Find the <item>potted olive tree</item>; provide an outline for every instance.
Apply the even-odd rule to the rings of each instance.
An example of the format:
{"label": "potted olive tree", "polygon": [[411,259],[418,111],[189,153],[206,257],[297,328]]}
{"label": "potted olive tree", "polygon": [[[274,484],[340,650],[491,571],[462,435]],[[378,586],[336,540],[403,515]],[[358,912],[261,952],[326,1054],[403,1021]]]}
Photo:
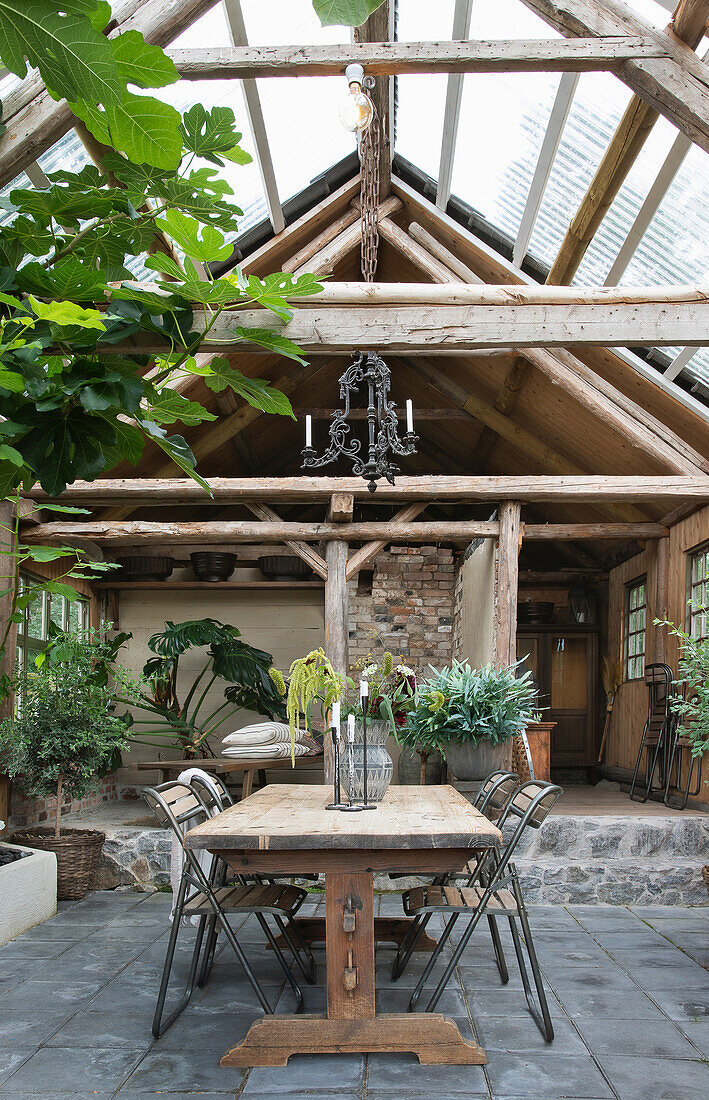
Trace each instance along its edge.
{"label": "potted olive tree", "polygon": [[432,668],[432,675],[419,684],[416,707],[409,715],[400,738],[410,745],[425,745],[438,750],[444,755],[450,770],[457,779],[474,781],[481,780],[504,764],[506,743],[529,724],[536,704],[536,692],[529,672],[518,678],[515,665],[500,669],[489,665],[475,670],[467,663],[454,661],[452,665],[437,671]]}
{"label": "potted olive tree", "polygon": [[124,634],[107,643],[93,630],[74,633],[58,633],[19,686],[19,715],[0,724],[0,751],[7,757],[6,770],[31,797],[55,799],[53,827],[33,827],[15,835],[12,840],[24,846],[54,851],[57,857],[57,896],[62,899],[80,899],[88,890],[105,838],[101,831],[61,828],[61,815],[63,802],[85,796],[114,765],[126,740],[126,722],[114,714],[109,676]]}

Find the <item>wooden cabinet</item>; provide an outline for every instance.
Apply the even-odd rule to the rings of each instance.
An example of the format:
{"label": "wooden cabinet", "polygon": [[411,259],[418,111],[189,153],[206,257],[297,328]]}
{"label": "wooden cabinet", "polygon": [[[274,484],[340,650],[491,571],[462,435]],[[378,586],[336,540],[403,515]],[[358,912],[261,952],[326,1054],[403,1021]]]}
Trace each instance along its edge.
{"label": "wooden cabinet", "polygon": [[543,721],[556,722],[551,738],[551,767],[584,767],[593,765],[596,760],[599,734],[598,707],[598,631],[590,628],[554,624],[518,628],[517,640],[518,658],[524,658],[538,680]]}

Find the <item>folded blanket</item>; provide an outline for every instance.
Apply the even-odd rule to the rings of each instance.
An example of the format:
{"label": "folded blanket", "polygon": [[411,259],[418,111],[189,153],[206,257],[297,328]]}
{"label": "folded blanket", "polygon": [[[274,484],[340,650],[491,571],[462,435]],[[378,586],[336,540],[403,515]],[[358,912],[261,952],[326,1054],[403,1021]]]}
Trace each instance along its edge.
{"label": "folded blanket", "polygon": [[228,735],[222,741],[223,745],[243,747],[290,743],[290,729],[287,723],[270,721],[247,726]]}

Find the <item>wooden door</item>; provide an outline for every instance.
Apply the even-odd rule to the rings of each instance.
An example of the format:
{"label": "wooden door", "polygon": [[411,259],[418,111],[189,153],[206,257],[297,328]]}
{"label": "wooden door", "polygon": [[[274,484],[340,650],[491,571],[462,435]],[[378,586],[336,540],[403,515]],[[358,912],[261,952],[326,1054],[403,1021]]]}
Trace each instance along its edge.
{"label": "wooden door", "polygon": [[543,720],[556,723],[551,742],[551,767],[587,767],[595,763],[599,730],[597,710],[597,636],[596,632],[554,626],[535,629],[533,633],[521,632],[518,638],[518,656],[527,656],[527,663],[537,677],[540,690],[540,704]]}

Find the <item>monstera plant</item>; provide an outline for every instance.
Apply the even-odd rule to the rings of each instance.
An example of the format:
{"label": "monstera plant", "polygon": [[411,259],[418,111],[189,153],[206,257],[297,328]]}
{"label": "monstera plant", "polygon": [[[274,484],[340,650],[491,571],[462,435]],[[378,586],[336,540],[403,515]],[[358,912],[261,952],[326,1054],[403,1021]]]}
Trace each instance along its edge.
{"label": "monstera plant", "polygon": [[[164,630],[149,639],[148,646],[153,654],[142,669],[147,689],[140,692],[138,699],[123,698],[119,701],[129,704],[132,709],[147,713],[150,717],[133,719],[133,739],[164,748],[175,747],[182,750],[186,759],[213,754],[207,741],[242,708],[268,717],[281,719],[285,717],[285,686],[279,672],[272,668],[272,655],[244,643],[237,628],[210,618],[178,623],[166,622]],[[187,652],[207,647],[204,663],[180,701],[178,694],[178,679],[181,659]],[[217,681],[225,682],[221,700],[215,707],[213,699],[207,704],[208,694]]]}

